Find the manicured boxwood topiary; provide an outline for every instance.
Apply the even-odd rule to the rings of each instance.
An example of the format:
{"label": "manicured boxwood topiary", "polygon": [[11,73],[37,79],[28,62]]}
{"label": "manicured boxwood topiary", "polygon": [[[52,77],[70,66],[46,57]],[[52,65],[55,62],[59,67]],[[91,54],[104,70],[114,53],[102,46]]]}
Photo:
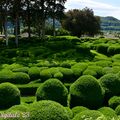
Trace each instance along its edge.
{"label": "manicured boxwood topiary", "polygon": [[59,69],[62,74],[63,74],[63,78],[62,82],[67,82],[65,83],[73,82],[74,81],[74,77],[73,72],[71,69],[65,68],[60,67]]}
{"label": "manicured boxwood topiary", "polygon": [[2,69],[4,70],[0,71],[0,83],[5,82],[10,82],[13,76],[12,77],[13,73],[12,71],[7,69]]}
{"label": "manicured boxwood topiary", "polygon": [[0,86],[0,109],[3,109],[8,108],[14,105],[20,104],[20,92],[18,88],[14,85],[10,83],[1,83]]}
{"label": "manicured boxwood topiary", "polygon": [[40,77],[42,81],[44,81],[48,79],[52,78],[52,72],[51,74],[50,69],[45,69],[40,72]]}
{"label": "manicured boxwood topiary", "polygon": [[100,111],[107,119],[108,120],[117,120],[118,119],[117,115],[113,109],[108,107],[103,107],[97,110]]}
{"label": "manicured boxwood topiary", "polygon": [[28,72],[29,76],[30,76],[31,80],[39,79],[40,77],[40,68],[38,67],[31,67]]}
{"label": "manicured boxwood topiary", "polygon": [[97,61],[96,64],[98,66],[104,67],[108,67],[112,65],[112,62],[107,60],[99,60],[101,61]]}
{"label": "manicured boxwood topiary", "polygon": [[81,112],[85,111],[86,110],[90,110],[88,108],[81,106],[77,106],[73,108],[72,107],[72,111],[74,116]]}
{"label": "manicured boxwood topiary", "polygon": [[7,111],[16,111],[17,110],[23,112],[28,112],[29,110],[29,106],[24,104],[19,104],[21,105],[15,105],[8,109]]}
{"label": "manicured boxwood topiary", "polygon": [[20,72],[16,72],[14,73],[13,73],[11,81],[11,83],[20,84],[26,84],[30,82],[30,78],[28,74],[26,73]]}
{"label": "manicured boxwood topiary", "polygon": [[66,87],[62,84],[62,82],[57,79],[49,79],[46,81],[41,85],[40,86],[37,90],[36,95],[37,101],[42,100],[51,100],[61,103],[63,105],[67,105],[67,101],[68,91]]}
{"label": "manicured boxwood topiary", "polygon": [[29,67],[23,67],[19,68],[16,68],[11,71],[15,72],[21,72],[28,73],[29,69]]}
{"label": "manicured boxwood topiary", "polygon": [[60,72],[58,72],[54,74],[54,78],[56,78],[60,80],[64,79],[63,78],[63,74]]}
{"label": "manicured boxwood topiary", "polygon": [[108,44],[98,44],[96,50],[97,48],[97,52],[107,55],[107,50],[109,46]]}
{"label": "manicured boxwood topiary", "polygon": [[112,60],[115,62],[120,62],[120,54],[114,54],[116,55],[112,56]]}
{"label": "manicured boxwood topiary", "polygon": [[85,63],[77,63],[71,67],[72,70],[74,75],[75,75],[76,78],[80,77],[85,69],[86,69],[88,65]]}
{"label": "manicured boxwood topiary", "polygon": [[103,76],[99,79],[101,86],[104,88],[105,92],[105,99],[108,100],[109,98],[113,96],[118,95],[120,94],[120,89],[119,91],[120,85],[120,79],[116,76],[118,75],[114,74],[110,73],[112,74],[107,74]]}
{"label": "manicured boxwood topiary", "polygon": [[91,110],[86,110],[84,111],[79,113],[71,120],[87,120],[85,119],[90,120],[95,120],[99,119],[102,120],[106,120],[105,116],[100,112],[99,111]]}
{"label": "manicured boxwood topiary", "polygon": [[30,115],[29,120],[70,120],[69,116],[68,115],[67,111],[63,106],[56,102],[48,100],[49,101],[44,100],[42,101],[41,101],[31,104],[30,113]]}
{"label": "manicured boxwood topiary", "polygon": [[83,75],[90,75],[96,77],[97,77],[97,72],[93,70],[89,69],[86,69],[83,73]]}
{"label": "manicured boxwood topiary", "polygon": [[73,113],[72,111],[69,107],[65,107],[66,110],[68,115],[69,115],[70,119],[74,118],[73,117]]}
{"label": "manicured boxwood topiary", "polygon": [[113,108],[114,110],[119,104],[120,106],[120,97],[118,96],[113,96],[113,97],[109,99],[108,103],[109,107]]}
{"label": "manicured boxwood topiary", "polygon": [[97,108],[101,106],[103,102],[104,94],[104,92],[102,88],[97,80],[97,79],[92,76],[88,75],[83,75],[85,76],[82,76],[73,83],[70,87],[70,105],[71,107],[80,106],[84,106],[90,108]]}

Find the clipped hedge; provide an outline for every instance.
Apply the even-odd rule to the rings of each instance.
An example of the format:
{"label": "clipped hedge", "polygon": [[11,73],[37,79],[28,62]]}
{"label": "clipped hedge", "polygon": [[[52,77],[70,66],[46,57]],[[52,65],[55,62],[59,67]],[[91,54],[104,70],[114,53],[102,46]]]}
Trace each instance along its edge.
{"label": "clipped hedge", "polygon": [[29,75],[31,80],[39,79],[40,77],[40,68],[38,67],[31,67],[28,72]]}
{"label": "clipped hedge", "polygon": [[63,82],[65,82],[70,83],[74,81],[74,77],[73,72],[71,69],[65,68],[60,67],[59,70],[63,75],[62,83]]}
{"label": "clipped hedge", "polygon": [[99,79],[101,86],[104,88],[105,92],[105,97],[107,101],[110,97],[117,95],[119,95],[120,93],[120,88],[119,90],[120,86],[120,79],[116,76],[118,75],[114,74],[110,73],[112,74],[107,74],[103,76]]}
{"label": "clipped hedge", "polygon": [[103,107],[97,110],[99,111],[105,116],[107,120],[117,120],[118,119],[117,115],[113,109],[108,107]]}
{"label": "clipped hedge", "polygon": [[40,86],[37,90],[36,95],[37,101],[42,100],[51,100],[61,103],[61,104],[66,106],[67,104],[67,99],[68,91],[66,87],[61,83],[63,82],[61,82],[57,79],[49,79],[42,84]]}
{"label": "clipped hedge", "polygon": [[87,67],[88,65],[85,63],[77,63],[71,67],[72,70],[75,77],[77,78],[81,76],[84,71]]}
{"label": "clipped hedge", "polygon": [[118,105],[115,110],[116,114],[120,116],[120,105]]}
{"label": "clipped hedge", "polygon": [[8,108],[14,105],[20,104],[20,92],[18,88],[14,85],[10,83],[1,83],[0,86],[0,109],[3,109]]}
{"label": "clipped hedge", "polygon": [[17,73],[13,73],[11,81],[11,83],[20,84],[26,84],[30,82],[30,78],[28,74],[21,72],[15,72]]}
{"label": "clipped hedge", "polygon": [[78,106],[84,106],[90,108],[97,108],[101,106],[103,102],[104,94],[104,92],[102,88],[97,80],[97,79],[92,76],[88,75],[83,75],[85,76],[82,76],[73,83],[70,87],[70,105],[71,107]]}
{"label": "clipped hedge", "polygon": [[44,120],[70,120],[69,116],[67,111],[63,106],[56,102],[48,100],[49,101],[45,100],[42,100],[44,101],[40,101],[32,104],[31,103],[30,114],[29,120],[41,120],[39,119]]}
{"label": "clipped hedge", "polygon": [[81,106],[77,106],[73,108],[72,107],[72,111],[74,116],[81,112],[85,111],[86,110],[90,110],[88,108]]}
{"label": "clipped hedge", "polygon": [[22,68],[17,68],[11,70],[14,72],[21,72],[28,73],[29,69],[29,67],[20,67]]}
{"label": "clipped hedge", "polygon": [[118,96],[113,96],[113,97],[109,99],[108,103],[109,107],[113,108],[114,110],[119,104],[120,106],[120,97]]}
{"label": "clipped hedge", "polygon": [[95,120],[99,119],[102,120],[106,120],[105,116],[104,116],[101,112],[93,110],[86,110],[84,111],[79,113],[72,119],[75,120],[87,120],[85,119],[91,120]]}

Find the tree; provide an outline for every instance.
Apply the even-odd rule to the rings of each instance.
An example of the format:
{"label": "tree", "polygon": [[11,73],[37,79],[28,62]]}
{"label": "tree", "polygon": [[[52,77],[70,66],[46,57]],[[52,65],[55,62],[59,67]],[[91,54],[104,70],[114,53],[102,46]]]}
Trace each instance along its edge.
{"label": "tree", "polygon": [[100,29],[100,21],[99,17],[94,16],[94,14],[93,10],[88,8],[85,8],[81,10],[76,9],[72,10],[70,10],[66,13],[66,17],[65,18],[62,22],[62,24],[63,28],[64,28],[71,32],[73,36],[74,35],[80,37],[81,37],[82,34],[85,34],[93,36],[93,35],[98,33]]}

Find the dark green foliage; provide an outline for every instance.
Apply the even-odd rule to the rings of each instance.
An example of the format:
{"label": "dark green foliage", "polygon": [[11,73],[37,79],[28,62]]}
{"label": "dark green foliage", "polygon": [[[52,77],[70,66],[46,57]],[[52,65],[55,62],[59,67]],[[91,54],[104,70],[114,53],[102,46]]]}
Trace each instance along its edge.
{"label": "dark green foliage", "polygon": [[96,78],[92,77],[94,76],[87,75],[85,75],[81,77],[71,85],[70,90],[70,105],[71,107],[78,106],[84,106],[90,108],[97,108],[101,106],[103,102],[104,93],[103,90],[100,85]]}
{"label": "dark green foliage", "polygon": [[67,99],[68,91],[66,87],[61,83],[63,82],[61,82],[57,79],[50,79],[46,81],[42,84],[40,86],[37,90],[36,95],[37,101],[42,100],[51,100],[61,103],[63,105],[67,105]]}
{"label": "dark green foliage", "polygon": [[86,69],[88,65],[85,63],[77,63],[71,67],[72,70],[76,78],[80,77],[85,69]]}
{"label": "dark green foliage", "polygon": [[113,108],[114,110],[119,104],[120,106],[120,97],[118,96],[113,96],[113,97],[109,99],[108,103],[109,107]]}
{"label": "dark green foliage", "polygon": [[70,118],[69,118],[67,110],[61,105],[58,103],[53,101],[49,101],[43,100],[45,101],[41,101],[31,104],[30,113],[30,115],[29,120],[70,120]]}
{"label": "dark green foliage", "polygon": [[84,111],[79,113],[72,119],[75,120],[87,120],[85,119],[91,120],[89,119],[94,120],[100,119],[101,120],[106,120],[105,116],[100,112],[99,111],[91,110],[86,110]]}
{"label": "dark green foliage", "polygon": [[14,85],[10,83],[1,83],[0,86],[0,109],[3,109],[8,108],[14,105],[20,104],[20,92],[18,88]]}
{"label": "dark green foliage", "polygon": [[120,94],[120,89],[119,91],[120,85],[120,80],[117,76],[117,75],[110,73],[112,74],[107,74],[103,76],[99,79],[101,86],[103,87],[105,91],[105,95],[106,99],[108,99],[113,96],[118,95]]}
{"label": "dark green foliage", "polygon": [[85,54],[90,54],[90,47],[86,45],[82,44],[84,45],[78,45],[76,46],[76,50],[78,53]]}
{"label": "dark green foliage", "polygon": [[84,110],[88,110],[88,108],[81,106],[77,106],[73,108],[72,107],[72,111],[74,116],[81,112],[86,111]]}
{"label": "dark green foliage", "polygon": [[97,49],[96,47],[97,51],[97,52],[107,55],[107,50],[109,46],[107,45],[109,44],[98,44]]}
{"label": "dark green foliage", "polygon": [[74,81],[74,77],[73,72],[71,69],[65,68],[60,67],[59,70],[63,75],[63,82],[69,82],[67,83],[71,82],[70,83]]}
{"label": "dark green foliage", "polygon": [[118,119],[117,115],[113,109],[108,107],[103,107],[97,110],[99,111],[105,116],[107,120],[113,120],[111,119],[117,120]]}
{"label": "dark green foliage", "polygon": [[17,86],[21,92],[21,95],[24,96],[31,96],[35,95],[37,89],[40,85],[40,83],[35,83],[37,84],[29,84],[21,85],[17,85]]}
{"label": "dark green foliage", "polygon": [[116,54],[120,54],[120,46],[118,45],[113,45],[107,48],[109,49],[107,50],[109,55],[111,56]]}

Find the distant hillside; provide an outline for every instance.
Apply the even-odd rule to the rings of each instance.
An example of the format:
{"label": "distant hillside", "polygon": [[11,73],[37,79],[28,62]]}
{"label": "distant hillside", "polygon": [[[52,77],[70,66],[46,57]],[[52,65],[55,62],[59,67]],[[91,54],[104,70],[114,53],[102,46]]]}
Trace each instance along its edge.
{"label": "distant hillside", "polygon": [[113,17],[109,16],[110,17],[101,17],[101,29],[104,31],[120,31],[120,20],[117,19]]}

